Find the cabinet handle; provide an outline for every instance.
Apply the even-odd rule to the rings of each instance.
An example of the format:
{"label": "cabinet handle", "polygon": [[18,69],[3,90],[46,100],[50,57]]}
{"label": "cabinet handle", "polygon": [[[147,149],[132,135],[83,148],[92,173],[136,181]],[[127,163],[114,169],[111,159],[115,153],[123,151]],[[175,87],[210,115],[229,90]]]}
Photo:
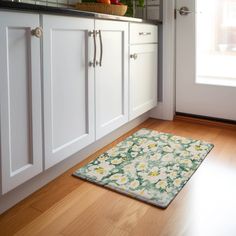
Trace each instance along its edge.
{"label": "cabinet handle", "polygon": [[31,35],[32,35],[38,38],[41,38],[43,34],[43,29],[40,27],[36,27],[35,29],[31,30]]}
{"label": "cabinet handle", "polygon": [[131,54],[130,57],[131,58],[135,60],[139,57],[138,56],[135,52],[134,54]]}
{"label": "cabinet handle", "polygon": [[91,62],[90,60],[89,64],[90,68],[91,66],[95,67],[96,65],[96,52],[97,48],[96,43],[96,34],[97,34],[95,30],[89,32],[89,36],[92,37],[93,35],[94,48],[94,52],[93,61]]}
{"label": "cabinet handle", "polygon": [[142,36],[151,35],[151,32],[139,32],[139,35]]}
{"label": "cabinet handle", "polygon": [[99,63],[96,64],[99,64],[100,68],[102,66],[103,52],[103,46],[102,37],[101,30],[98,31],[100,43],[100,56]]}

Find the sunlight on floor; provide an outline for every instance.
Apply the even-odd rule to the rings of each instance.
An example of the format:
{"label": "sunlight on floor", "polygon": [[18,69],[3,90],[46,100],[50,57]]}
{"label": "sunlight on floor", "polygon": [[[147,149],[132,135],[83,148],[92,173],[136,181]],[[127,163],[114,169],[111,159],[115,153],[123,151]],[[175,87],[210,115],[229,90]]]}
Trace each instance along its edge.
{"label": "sunlight on floor", "polygon": [[211,163],[211,165],[207,165],[199,169],[198,172],[196,182],[194,183],[191,195],[191,214],[189,214],[190,218],[190,228],[188,233],[193,236],[204,235],[213,236],[222,235],[232,235],[232,232],[236,232],[236,227],[235,223],[236,215],[236,190],[235,186],[236,180],[236,170],[227,166],[222,166],[222,163],[217,164]]}

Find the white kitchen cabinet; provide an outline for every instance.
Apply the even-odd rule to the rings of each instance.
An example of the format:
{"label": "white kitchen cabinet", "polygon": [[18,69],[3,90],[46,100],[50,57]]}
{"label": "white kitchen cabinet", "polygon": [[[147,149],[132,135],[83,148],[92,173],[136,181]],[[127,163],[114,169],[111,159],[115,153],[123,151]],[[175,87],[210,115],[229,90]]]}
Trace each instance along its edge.
{"label": "white kitchen cabinet", "polygon": [[39,15],[35,14],[12,13],[0,12],[0,96],[0,116],[1,144],[0,148],[1,152],[1,194],[4,194],[38,174],[42,171],[42,154],[41,109],[41,99],[40,50],[40,39],[30,34],[32,30],[40,26]]}
{"label": "white kitchen cabinet", "polygon": [[43,44],[43,64],[44,72],[43,77],[44,84],[43,88],[44,94],[44,134],[45,156],[45,167],[46,169],[65,159],[75,153],[95,140],[94,114],[95,110],[94,99],[94,67],[89,66],[89,61],[93,60],[94,47],[93,38],[89,36],[89,32],[94,30],[94,20],[90,19],[58,16],[43,15],[43,27],[44,31]]}
{"label": "white kitchen cabinet", "polygon": [[153,108],[157,105],[157,94],[158,56],[158,35],[157,26],[153,25],[143,24],[130,24],[130,60],[129,77],[130,81],[129,86],[129,119],[133,119]]}
{"label": "white kitchen cabinet", "polygon": [[130,48],[130,53],[133,57],[130,60],[130,120],[138,116],[151,109],[157,105],[157,44],[146,44],[144,45],[132,45]]}
{"label": "white kitchen cabinet", "polygon": [[[0,170],[1,174],[0,187],[0,194],[6,193],[40,173],[51,167],[128,122],[129,116],[133,119],[156,105],[157,81],[157,28],[153,26],[144,27],[144,24],[132,24],[130,38],[132,44],[129,49],[129,22],[124,22],[73,17],[5,12],[0,12],[0,129],[1,133],[0,142]],[[140,34],[139,30],[150,30],[152,34]],[[136,55],[130,59],[129,55]]]}
{"label": "white kitchen cabinet", "polygon": [[128,121],[128,22],[120,22],[100,20],[95,20],[95,28],[98,32],[97,39],[97,65],[95,69],[95,96],[96,118],[96,140],[116,129]]}

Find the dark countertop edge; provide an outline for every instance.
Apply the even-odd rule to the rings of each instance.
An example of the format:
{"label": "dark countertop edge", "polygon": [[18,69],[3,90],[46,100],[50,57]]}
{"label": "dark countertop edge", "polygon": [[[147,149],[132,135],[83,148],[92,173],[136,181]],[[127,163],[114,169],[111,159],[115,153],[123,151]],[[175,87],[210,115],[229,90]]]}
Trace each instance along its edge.
{"label": "dark countertop edge", "polygon": [[70,16],[74,16],[91,18],[109,20],[124,21],[128,22],[141,23],[146,23],[151,24],[158,25],[162,24],[162,21],[156,20],[144,20],[140,18],[136,18],[121,16],[103,14],[92,12],[80,11],[75,9],[65,8],[60,8],[48,6],[30,4],[26,3],[22,3],[6,1],[0,1],[0,9],[9,10],[15,10],[20,11],[31,12],[49,14],[57,14]]}

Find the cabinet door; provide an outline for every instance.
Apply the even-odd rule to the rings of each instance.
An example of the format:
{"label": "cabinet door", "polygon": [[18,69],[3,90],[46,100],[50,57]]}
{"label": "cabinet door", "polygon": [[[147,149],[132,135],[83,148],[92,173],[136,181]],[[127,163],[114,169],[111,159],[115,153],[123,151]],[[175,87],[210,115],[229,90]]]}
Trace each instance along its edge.
{"label": "cabinet door", "polygon": [[54,16],[44,15],[43,20],[44,37],[43,42],[43,52],[44,84],[43,88],[44,96],[44,117],[45,161],[45,168],[47,169],[78,151],[95,140],[94,123],[94,68],[89,66],[89,60],[92,60],[93,54],[93,38],[89,36],[89,31],[94,29],[94,20],[71,17]]}
{"label": "cabinet door", "polygon": [[157,44],[147,44],[143,45],[134,45],[130,46],[130,120],[138,116],[151,109],[157,105],[157,57],[158,59],[157,52]]}
{"label": "cabinet door", "polygon": [[[95,91],[96,113],[96,138],[98,139],[112,131],[128,121],[128,23],[110,21],[96,20],[95,25],[96,30],[100,30],[102,43],[101,45],[99,34],[97,36],[97,48],[98,46],[97,59],[98,63],[102,58],[101,64],[96,66],[95,75]],[[101,47],[103,50],[101,59]]]}
{"label": "cabinet door", "polygon": [[31,30],[39,26],[39,15],[35,14],[12,13],[0,12],[0,96],[0,106],[1,154],[1,179],[2,195],[36,175],[42,171],[42,148],[41,103],[41,89],[40,66],[40,40],[31,34]]}

